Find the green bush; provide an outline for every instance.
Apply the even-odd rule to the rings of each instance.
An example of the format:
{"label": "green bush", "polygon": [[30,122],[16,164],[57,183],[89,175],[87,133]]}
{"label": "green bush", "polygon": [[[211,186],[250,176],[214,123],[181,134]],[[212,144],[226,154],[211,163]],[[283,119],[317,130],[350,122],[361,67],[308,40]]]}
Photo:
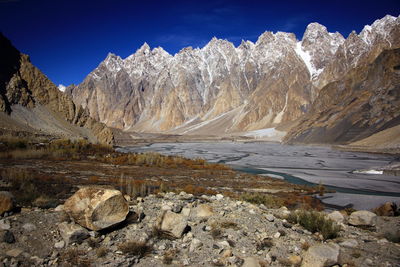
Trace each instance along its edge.
{"label": "green bush", "polygon": [[268,207],[271,208],[278,208],[284,205],[284,201],[283,200],[279,198],[269,194],[257,193],[248,193],[241,195],[240,200],[256,204],[263,204]]}
{"label": "green bush", "polygon": [[341,230],[340,226],[330,219],[326,217],[324,213],[313,211],[309,211],[301,210],[299,211],[291,212],[287,220],[292,223],[297,223],[299,224],[309,231],[313,233],[317,232],[321,233],[324,239],[332,239],[337,237],[340,230]]}

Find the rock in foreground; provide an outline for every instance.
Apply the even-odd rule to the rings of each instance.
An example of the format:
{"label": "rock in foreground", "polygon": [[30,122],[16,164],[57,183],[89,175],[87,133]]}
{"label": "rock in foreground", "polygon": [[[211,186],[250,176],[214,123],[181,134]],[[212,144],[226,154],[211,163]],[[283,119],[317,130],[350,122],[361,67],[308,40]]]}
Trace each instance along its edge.
{"label": "rock in foreground", "polygon": [[124,221],[129,211],[129,208],[127,203],[120,191],[110,189],[87,187],[89,188],[83,188],[78,191],[65,202],[64,209],[74,220],[78,224],[88,229],[96,231],[104,229]]}
{"label": "rock in foreground", "polygon": [[363,210],[359,211],[357,211],[352,213],[349,218],[349,224],[356,226],[374,226],[376,223],[377,215],[369,211]]}

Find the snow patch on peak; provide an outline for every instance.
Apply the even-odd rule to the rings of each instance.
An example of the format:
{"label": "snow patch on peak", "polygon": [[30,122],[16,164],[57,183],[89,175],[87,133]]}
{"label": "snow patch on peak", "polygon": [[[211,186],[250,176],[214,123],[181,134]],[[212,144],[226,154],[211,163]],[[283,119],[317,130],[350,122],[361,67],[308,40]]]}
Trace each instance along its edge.
{"label": "snow patch on peak", "polygon": [[67,87],[62,84],[60,84],[59,83],[58,88],[61,92],[65,92],[66,88]]}

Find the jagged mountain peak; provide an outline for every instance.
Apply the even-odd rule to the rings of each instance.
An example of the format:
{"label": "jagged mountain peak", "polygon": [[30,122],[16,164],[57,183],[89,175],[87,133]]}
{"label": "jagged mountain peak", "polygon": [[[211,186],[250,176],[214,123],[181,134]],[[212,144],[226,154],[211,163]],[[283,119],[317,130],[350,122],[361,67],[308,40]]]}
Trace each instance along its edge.
{"label": "jagged mountain peak", "polygon": [[147,42],[143,42],[145,43],[137,50],[135,54],[140,55],[140,54],[147,55],[150,53],[151,49],[149,45],[148,46]]}
{"label": "jagged mountain peak", "polygon": [[[95,74],[102,77],[93,81],[94,87],[98,86],[98,95],[111,91],[115,93],[106,104],[98,103],[99,99],[88,95],[84,98],[76,100],[88,102],[93,114],[98,115],[101,120],[115,127],[126,129],[138,129],[144,131],[161,131],[175,129],[189,121],[198,123],[226,116],[228,121],[222,125],[229,125],[225,132],[232,132],[236,130],[252,130],[269,127],[298,118],[305,112],[318,95],[322,85],[340,78],[339,72],[344,73],[351,64],[361,58],[359,51],[369,54],[368,48],[354,31],[346,41],[339,32],[330,33],[326,27],[318,23],[309,23],[300,42],[293,33],[267,31],[261,34],[255,43],[243,40],[238,47],[227,40],[214,37],[202,48],[185,47],[173,56],[160,47],[151,49],[146,42],[132,55],[121,61],[116,56],[110,57],[109,67],[96,69]],[[370,31],[374,32],[383,25],[390,25],[384,27],[385,31],[396,34],[393,29],[397,19],[389,16],[370,26]],[[379,53],[387,44],[378,46],[374,53]],[[386,42],[381,33],[377,32],[378,40]],[[240,112],[234,116],[230,113],[240,108]],[[188,128],[183,133],[192,132],[195,128]],[[387,42],[396,43],[398,38]],[[123,71],[119,71],[118,66],[122,66]],[[107,106],[101,109],[102,104]]]}

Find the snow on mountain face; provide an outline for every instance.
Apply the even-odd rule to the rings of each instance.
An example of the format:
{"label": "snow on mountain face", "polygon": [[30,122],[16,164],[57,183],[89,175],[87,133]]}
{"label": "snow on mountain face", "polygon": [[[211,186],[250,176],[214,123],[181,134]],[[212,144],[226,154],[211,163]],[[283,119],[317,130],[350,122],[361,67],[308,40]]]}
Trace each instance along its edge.
{"label": "snow on mountain face", "polygon": [[299,55],[304,61],[308,68],[310,72],[311,78],[313,80],[317,79],[319,75],[323,70],[326,65],[332,60],[339,46],[343,44],[344,40],[343,36],[339,33],[329,33],[326,27],[317,23],[310,23],[307,27],[301,42],[297,44],[296,51]]}
{"label": "snow on mountain face", "polygon": [[338,33],[329,33],[325,26],[315,23],[309,24],[301,41],[297,40],[294,34],[281,32],[264,32],[256,42],[244,41],[237,47],[228,41],[214,38],[203,48],[185,48],[175,55],[171,55],[160,47],[151,49],[146,42],[133,54],[124,59],[110,53],[104,61],[88,75],[84,82],[71,90],[71,94],[78,103],[89,109],[91,116],[113,127],[143,131],[159,131],[186,132],[185,127],[201,129],[194,124],[207,125],[207,120],[219,125],[224,133],[246,130],[254,130],[273,127],[277,124],[295,120],[307,112],[310,105],[319,92],[315,87],[339,77],[344,67],[354,64],[356,56],[368,54],[377,43],[381,44],[374,54],[391,45],[398,45],[399,41],[388,35],[398,30],[398,18],[388,16],[363,29],[360,35],[350,35],[346,40]]}

